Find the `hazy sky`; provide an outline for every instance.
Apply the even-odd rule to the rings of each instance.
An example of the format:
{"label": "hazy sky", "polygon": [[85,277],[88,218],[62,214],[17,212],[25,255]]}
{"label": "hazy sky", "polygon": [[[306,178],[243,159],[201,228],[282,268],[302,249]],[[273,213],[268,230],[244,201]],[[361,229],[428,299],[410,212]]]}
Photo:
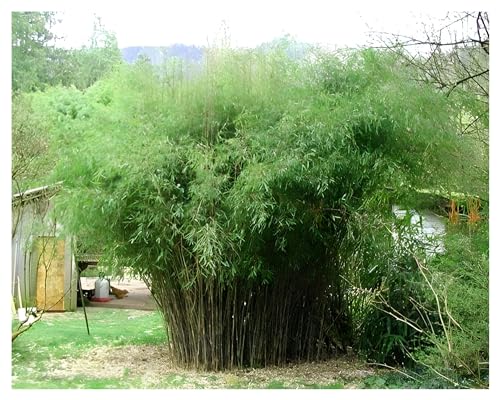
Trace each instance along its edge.
{"label": "hazy sky", "polygon": [[449,1],[421,0],[413,2],[378,1],[292,0],[174,0],[137,0],[133,1],[103,0],[1,0],[1,7],[7,7],[11,10],[27,11],[42,10],[62,11],[63,22],[53,29],[61,36],[66,36],[65,47],[78,47],[87,43],[92,32],[94,15],[100,16],[105,29],[115,32],[120,47],[143,45],[159,46],[177,43],[203,45],[212,43],[223,35],[224,26],[233,46],[252,47],[266,41],[288,34],[300,41],[321,44],[330,47],[336,47],[366,45],[370,30],[415,35],[422,31],[423,24],[429,24],[445,17],[448,10],[480,9],[483,1],[477,0],[473,2],[460,0]]}
{"label": "hazy sky", "polygon": [[442,18],[447,14],[444,10],[432,12],[401,10],[393,10],[389,12],[384,7],[374,8],[359,7],[348,10],[332,6],[333,2],[315,1],[290,2],[286,7],[280,2],[264,1],[234,2],[196,2],[186,0],[161,6],[123,7],[116,1],[113,7],[94,6],[68,9],[60,14],[62,22],[53,29],[60,35],[67,39],[59,44],[68,47],[79,47],[87,42],[92,32],[94,15],[100,16],[105,29],[115,32],[120,47],[144,45],[157,46],[178,43],[198,45],[204,45],[215,42],[225,35],[233,46],[252,47],[266,41],[288,34],[300,41],[319,44],[330,47],[356,46],[366,44],[370,30],[398,33],[414,34],[421,30],[423,21],[429,23],[431,16]]}
{"label": "hazy sky", "polygon": [[[212,42],[224,35],[229,36],[232,44],[236,46],[252,46],[288,33],[300,40],[318,42],[336,43],[340,45],[358,43],[368,29],[363,23],[363,16],[355,12],[332,15],[325,13],[313,14],[310,9],[295,10],[284,15],[277,10],[243,7],[236,9],[215,10],[207,7],[203,12],[193,10],[186,6],[178,6],[172,9],[165,9],[152,12],[148,9],[136,10],[125,10],[119,14],[109,9],[98,11],[94,14],[101,16],[104,27],[116,33],[120,47],[139,45],[167,45],[175,43],[202,45]],[[63,21],[57,28],[57,32],[67,37],[66,43],[71,46],[78,46],[87,40],[92,31],[93,13],[89,11],[83,12],[69,10],[61,14]]]}

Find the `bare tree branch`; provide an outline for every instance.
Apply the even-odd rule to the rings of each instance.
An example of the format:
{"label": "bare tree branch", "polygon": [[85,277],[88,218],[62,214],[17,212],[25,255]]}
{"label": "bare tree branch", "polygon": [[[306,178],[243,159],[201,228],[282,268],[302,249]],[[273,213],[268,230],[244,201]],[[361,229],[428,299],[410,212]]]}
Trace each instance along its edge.
{"label": "bare tree branch", "polygon": [[[454,89],[461,84],[469,80],[473,80],[478,77],[482,76],[489,73],[489,69],[483,71],[473,75],[470,75],[454,83],[450,89],[447,94],[448,97]],[[478,86],[483,87],[476,81],[475,81]],[[486,90],[483,89],[485,93],[486,93]]]}

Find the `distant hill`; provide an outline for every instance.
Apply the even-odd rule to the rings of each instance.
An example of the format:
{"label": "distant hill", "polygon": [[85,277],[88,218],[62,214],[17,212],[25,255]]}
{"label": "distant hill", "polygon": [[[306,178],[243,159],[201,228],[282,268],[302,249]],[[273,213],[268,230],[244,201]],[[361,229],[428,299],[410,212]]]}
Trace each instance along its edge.
{"label": "distant hill", "polygon": [[201,61],[203,54],[203,49],[199,47],[180,44],[176,44],[166,47],[145,46],[139,47],[128,47],[121,49],[122,58],[128,63],[134,63],[141,55],[146,57],[150,60],[152,64],[160,64],[166,60],[166,59],[174,57],[182,59],[186,61]]}
{"label": "distant hill", "polygon": [[[198,62],[202,60],[204,52],[203,48],[198,46],[179,44],[175,44],[170,46],[140,46],[128,47],[121,49],[122,59],[128,63],[134,63],[140,56],[144,56],[148,58],[152,64],[156,65],[161,64],[167,59],[175,57],[190,62]],[[259,45],[254,49],[265,53],[279,47],[285,51],[291,59],[303,59],[312,47],[309,43],[298,42],[287,36],[285,36]]]}

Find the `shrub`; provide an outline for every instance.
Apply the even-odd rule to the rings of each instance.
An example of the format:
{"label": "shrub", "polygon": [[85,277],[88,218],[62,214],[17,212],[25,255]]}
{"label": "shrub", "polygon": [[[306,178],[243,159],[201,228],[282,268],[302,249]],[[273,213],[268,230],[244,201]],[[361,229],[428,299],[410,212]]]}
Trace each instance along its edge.
{"label": "shrub", "polygon": [[418,266],[418,257],[425,255],[424,244],[417,239],[416,226],[410,223],[410,214],[403,220],[398,219],[389,211],[384,215],[372,215],[370,221],[359,221],[357,227],[359,240],[353,249],[355,256],[349,257],[351,280],[351,301],[356,329],[355,348],[370,361],[393,365],[412,365],[410,352],[429,342],[420,326],[430,323],[434,325],[435,315],[422,313],[417,304],[427,305],[431,300]]}
{"label": "shrub", "polygon": [[483,221],[476,229],[471,231],[469,227],[463,226],[453,227],[446,238],[445,245],[447,249],[446,254],[436,257],[429,265],[430,274],[433,280],[433,286],[438,295],[445,324],[445,333],[438,335],[431,335],[431,345],[423,348],[415,354],[416,360],[444,379],[448,379],[457,384],[476,385],[482,386],[487,385],[489,370],[489,312],[488,289],[489,283],[488,252],[488,223]]}

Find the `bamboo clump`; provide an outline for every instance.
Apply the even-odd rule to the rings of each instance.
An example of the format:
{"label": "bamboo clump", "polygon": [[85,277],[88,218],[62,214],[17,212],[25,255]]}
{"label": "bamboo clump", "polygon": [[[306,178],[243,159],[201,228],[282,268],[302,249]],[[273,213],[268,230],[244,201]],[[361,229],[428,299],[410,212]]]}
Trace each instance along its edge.
{"label": "bamboo clump", "polygon": [[[203,63],[184,67],[176,62],[167,63],[159,70],[144,62],[116,69],[106,80],[90,88],[77,99],[89,114],[57,125],[61,135],[71,142],[71,151],[63,159],[72,165],[71,169],[61,162],[60,173],[69,187],[65,201],[71,217],[65,226],[107,252],[119,267],[127,265],[146,280],[163,316],[173,353],[179,364],[191,368],[210,370],[278,365],[294,360],[314,361],[334,355],[356,341],[352,319],[362,318],[353,311],[353,296],[344,280],[357,276],[366,277],[368,287],[377,289],[384,280],[376,275],[390,266],[390,257],[369,269],[369,246],[357,248],[358,242],[373,244],[373,254],[379,254],[375,244],[385,230],[374,225],[373,216],[390,206],[391,197],[405,197],[409,186],[420,187],[433,175],[450,170],[442,160],[448,153],[443,151],[456,137],[444,98],[437,97],[434,89],[417,86],[391,57],[370,52],[356,53],[343,59],[313,49],[303,59],[290,58],[286,43],[278,43],[274,49],[240,50],[217,48],[207,51]],[[54,122],[63,118],[54,111]],[[395,188],[389,197],[386,187]],[[68,126],[76,133],[68,136]],[[353,269],[353,259],[360,265]]]}
{"label": "bamboo clump", "polygon": [[333,322],[328,312],[337,305],[330,298],[325,290],[323,295],[317,296],[317,287],[298,287],[293,276],[284,277],[269,285],[255,284],[237,280],[229,284],[213,280],[198,280],[190,287],[186,289],[170,284],[160,277],[152,277],[152,292],[164,317],[171,339],[172,349],[178,363],[184,367],[205,370],[221,370],[246,367],[263,367],[271,365],[282,365],[290,360],[309,361],[325,359],[337,353],[339,349],[331,338],[337,330],[347,329],[340,317],[336,327],[328,326]]}

